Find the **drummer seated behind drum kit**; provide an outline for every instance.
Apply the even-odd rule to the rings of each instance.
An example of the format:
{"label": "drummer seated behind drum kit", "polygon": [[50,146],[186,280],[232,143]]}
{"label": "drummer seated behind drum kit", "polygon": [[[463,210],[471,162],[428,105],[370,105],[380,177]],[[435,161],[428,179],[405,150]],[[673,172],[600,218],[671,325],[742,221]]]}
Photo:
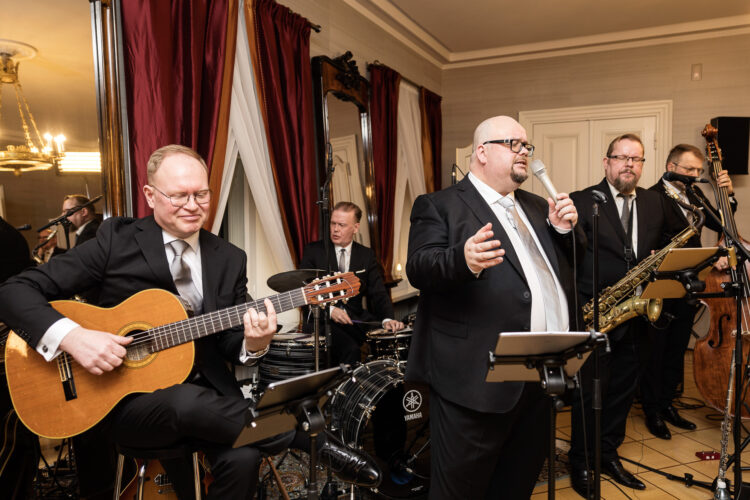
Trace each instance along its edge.
{"label": "drummer seated behind drum kit", "polygon": [[[324,410],[329,418],[328,431],[350,447],[369,454],[380,469],[381,484],[372,490],[388,498],[414,498],[426,494],[429,488],[430,455],[429,450],[429,407],[427,387],[403,382],[412,332],[408,320],[407,327],[396,332],[376,328],[367,333],[367,342],[363,354],[364,362],[355,366],[353,371],[336,387]],[[272,341],[268,352],[259,365],[259,389],[263,391],[270,383],[315,372],[315,343],[313,334],[297,333],[278,333]],[[320,277],[323,271],[311,270],[297,270],[273,276],[268,281],[269,286],[280,293],[297,286],[300,282]],[[319,359],[326,360],[327,346],[323,335],[318,341]]]}

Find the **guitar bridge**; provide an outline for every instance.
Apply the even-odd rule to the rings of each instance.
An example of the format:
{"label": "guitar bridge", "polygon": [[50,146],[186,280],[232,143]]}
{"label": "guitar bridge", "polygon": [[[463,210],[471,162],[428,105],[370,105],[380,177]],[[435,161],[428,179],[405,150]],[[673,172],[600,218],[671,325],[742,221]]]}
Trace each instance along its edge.
{"label": "guitar bridge", "polygon": [[66,401],[69,401],[77,398],[77,393],[75,385],[75,381],[72,369],[72,361],[67,353],[62,353],[57,359],[58,368],[61,382]]}

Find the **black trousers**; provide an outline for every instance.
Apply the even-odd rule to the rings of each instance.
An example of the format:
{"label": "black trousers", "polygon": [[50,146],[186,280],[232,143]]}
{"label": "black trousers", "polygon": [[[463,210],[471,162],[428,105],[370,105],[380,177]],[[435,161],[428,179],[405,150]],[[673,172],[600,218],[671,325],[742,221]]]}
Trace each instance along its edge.
{"label": "black trousers", "polygon": [[482,499],[529,499],[548,451],[549,400],[537,383],[527,383],[517,405],[510,411],[502,414],[478,412],[450,402],[432,390],[430,396],[431,470],[429,498],[433,500]]}
{"label": "black trousers", "polygon": [[[242,429],[249,401],[238,397],[222,396],[212,388],[186,383],[153,392],[132,397],[122,402],[112,413],[115,442],[129,447],[164,448],[186,440],[195,444],[206,453],[214,480],[208,488],[208,498],[219,499],[252,499],[257,486],[258,470],[263,453],[278,453],[292,444],[296,433],[290,432],[244,447],[232,448],[232,444]],[[167,461],[162,462],[168,475],[173,479],[179,498],[184,499],[193,498],[191,468],[186,467],[187,461],[183,463]]]}
{"label": "black trousers", "polygon": [[649,334],[651,346],[651,355],[648,363],[648,367],[641,381],[640,388],[641,399],[644,412],[648,414],[655,414],[669,407],[676,394],[677,388],[684,375],[684,357],[689,342],[694,320],[698,307],[681,299],[665,300],[662,317],[668,314],[674,317],[667,323],[665,328],[659,328],[659,324],[649,327]]}
{"label": "black trousers", "polygon": [[[602,404],[601,421],[601,453],[602,461],[610,461],[618,458],[617,450],[624,440],[628,413],[631,408],[640,375],[645,368],[649,353],[647,323],[641,317],[630,320],[610,332],[610,354],[600,347],[595,354],[599,357]],[[574,391],[572,403],[572,432],[569,456],[571,467],[575,470],[593,469],[594,449],[594,417],[592,405],[593,396],[592,383],[594,376],[594,354],[586,362],[580,372],[582,388]]]}

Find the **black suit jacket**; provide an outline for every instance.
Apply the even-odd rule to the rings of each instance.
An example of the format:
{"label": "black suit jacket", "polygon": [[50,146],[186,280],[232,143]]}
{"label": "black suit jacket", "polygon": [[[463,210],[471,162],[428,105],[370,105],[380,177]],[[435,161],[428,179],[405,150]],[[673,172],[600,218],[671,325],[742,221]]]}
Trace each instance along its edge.
{"label": "black suit jacket", "polygon": [[[96,239],[75,247],[44,265],[26,271],[0,286],[0,314],[13,329],[34,348],[48,328],[63,316],[48,305],[48,301],[68,298],[81,291],[99,285],[100,293],[98,306],[112,307],[137,292],[151,288],[159,288],[177,294],[164,249],[162,230],[150,216],[142,219],[113,217],[102,223]],[[202,268],[204,311],[208,312],[246,302],[246,256],[242,250],[202,229],[199,236]],[[242,327],[200,339],[196,343],[196,367],[215,388],[224,395],[241,395],[238,385],[226,365],[226,361],[237,363],[243,339]]]}
{"label": "black suit jacket", "polygon": [[[354,241],[352,246],[349,271],[354,273],[360,280],[361,284],[359,294],[349,299],[345,304],[337,303],[336,306],[344,308],[352,320],[371,321],[381,321],[386,318],[395,319],[393,306],[388,293],[384,285],[381,271],[373,250]],[[309,244],[303,249],[303,257],[299,265],[300,269],[307,269],[338,270],[338,264],[334,248],[334,244],[330,242],[328,258],[326,260],[324,242],[320,240]],[[363,297],[367,297],[367,310],[363,305]]]}
{"label": "black suit jacket", "polygon": [[77,235],[74,246],[77,246],[83,243],[96,237],[96,233],[101,223],[99,219],[95,216],[83,229],[79,235]]}
{"label": "black suit jacket", "polygon": [[[591,245],[593,241],[593,209],[594,199],[591,193],[595,189],[605,194],[607,201],[600,206],[599,229],[599,289],[601,290],[615,283],[627,273],[628,269],[624,252],[626,237],[615,202],[606,179],[598,184],[570,194],[579,213],[579,226],[585,231],[588,244],[582,261],[578,267],[578,279],[579,293],[586,302],[593,296],[593,255]],[[652,250],[658,251],[669,243],[672,237],[685,227],[676,217],[668,205],[665,197],[656,192],[636,187],[635,205],[637,217],[638,245],[634,265],[650,254]]]}
{"label": "black suit jacket", "polygon": [[[407,380],[427,382],[442,397],[460,405],[482,412],[502,413],[511,410],[520,398],[524,383],[485,383],[488,366],[488,353],[494,349],[499,331],[526,331],[530,329],[531,293],[516,253],[499,221],[469,179],[465,178],[459,183],[441,191],[417,197],[412,210],[406,271],[411,284],[421,290],[406,375]],[[570,259],[573,239],[570,234],[562,235],[547,223],[548,205],[543,198],[517,189],[514,196],[525,212],[568,298],[570,325],[575,326]],[[470,271],[464,257],[464,242],[488,222],[492,222],[495,237],[506,251],[503,263],[483,271],[478,278]]]}
{"label": "black suit jacket", "polygon": [[[705,210],[698,199],[702,200],[715,215],[720,219],[716,210],[699,187],[695,184],[693,187],[694,197],[689,192],[687,195],[691,204],[704,211],[705,217],[704,226],[714,231],[719,232],[723,229],[709,214],[705,214]],[[664,181],[660,180],[648,189],[659,193],[665,197],[668,205],[674,217],[682,223],[683,227],[687,227],[688,221],[681,207],[672,197],[668,195]],[[702,246],[701,241],[701,237],[700,232],[690,239],[685,247],[692,248],[698,248]],[[738,207],[736,201],[733,197],[731,203],[732,212],[734,213]]]}
{"label": "black suit jacket", "polygon": [[[28,244],[22,234],[0,216],[0,283],[4,282],[8,278],[20,272],[33,264],[30,257],[30,253]],[[1,320],[3,315],[0,315]]]}

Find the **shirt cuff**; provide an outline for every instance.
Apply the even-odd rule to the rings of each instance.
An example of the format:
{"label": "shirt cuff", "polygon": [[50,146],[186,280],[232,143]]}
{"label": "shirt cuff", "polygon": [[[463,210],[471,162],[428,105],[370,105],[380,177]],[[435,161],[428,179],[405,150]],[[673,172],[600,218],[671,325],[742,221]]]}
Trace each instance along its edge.
{"label": "shirt cuff", "polygon": [[260,359],[267,354],[270,348],[270,344],[260,351],[254,353],[249,351],[245,348],[244,341],[243,342],[239,358],[239,362],[243,365],[250,366],[256,363]]}
{"label": "shirt cuff", "polygon": [[569,227],[565,228],[560,228],[551,224],[551,221],[550,224],[559,234],[567,234],[572,231],[572,228]]}
{"label": "shirt cuff", "polygon": [[68,318],[62,318],[51,325],[47,330],[37,345],[36,350],[39,354],[43,356],[46,361],[50,361],[60,354],[59,344],[68,333],[81,325]]}
{"label": "shirt cuff", "polygon": [[386,318],[382,320],[381,325],[382,328],[385,329],[385,326],[387,322],[392,321],[392,318]]}

